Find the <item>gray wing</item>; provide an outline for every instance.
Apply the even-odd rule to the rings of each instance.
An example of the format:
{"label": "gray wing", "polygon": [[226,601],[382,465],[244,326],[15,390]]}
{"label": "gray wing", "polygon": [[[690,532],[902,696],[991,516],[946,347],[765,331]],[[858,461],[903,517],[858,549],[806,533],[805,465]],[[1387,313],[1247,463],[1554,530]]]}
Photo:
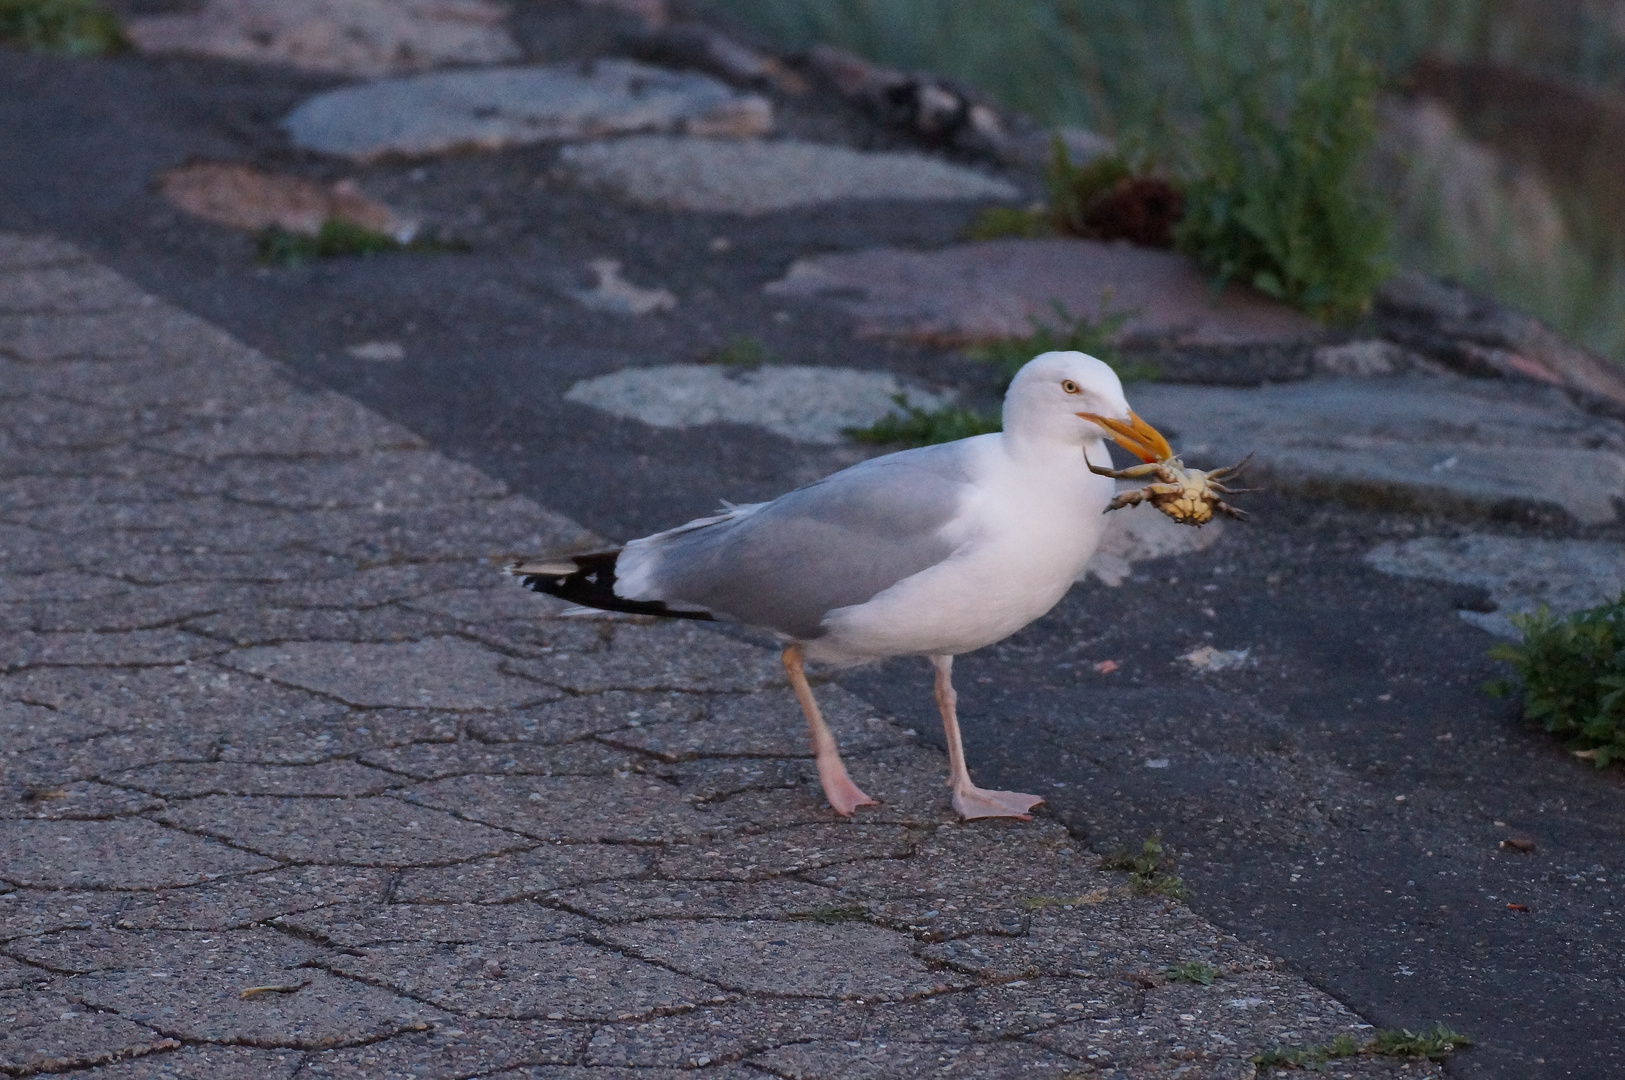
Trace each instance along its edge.
{"label": "gray wing", "polygon": [[826,612],[866,601],[893,584],[945,560],[955,548],[943,535],[943,527],[959,512],[968,482],[964,444],[949,444],[906,451],[865,462],[764,504],[748,507],[628,544],[617,565],[617,577],[630,590],[620,595],[691,605],[804,640],[820,637]]}

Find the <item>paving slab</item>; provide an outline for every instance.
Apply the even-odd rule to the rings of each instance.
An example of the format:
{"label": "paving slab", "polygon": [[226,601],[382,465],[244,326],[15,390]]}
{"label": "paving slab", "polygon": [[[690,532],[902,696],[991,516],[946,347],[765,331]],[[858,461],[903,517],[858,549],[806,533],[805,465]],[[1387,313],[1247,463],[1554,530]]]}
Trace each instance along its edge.
{"label": "paving slab", "polygon": [[710,698],[696,693],[664,692],[610,691],[572,698],[529,709],[470,717],[469,732],[480,739],[493,743],[530,742],[542,744],[562,743],[599,733],[618,730],[638,722],[651,724],[698,719],[704,713]]}
{"label": "paving slab", "polygon": [[365,763],[409,777],[426,780],[468,775],[609,776],[644,771],[652,762],[638,754],[591,741],[555,747],[520,744],[495,747],[471,740],[448,744],[417,744],[374,751],[364,755]]}
{"label": "paving slab", "polygon": [[487,1018],[574,1020],[628,1019],[725,999],[731,995],[714,984],[693,979],[597,946],[577,942],[505,943],[487,941],[477,945],[387,944],[324,957],[322,962],[336,971],[393,988],[462,1015]]}
{"label": "paving slab", "polygon": [[1080,1061],[1031,1044],[1018,1042],[983,1043],[964,1046],[949,1046],[869,1040],[823,1040],[772,1049],[750,1060],[777,1075],[798,1080],[905,1080],[928,1077],[958,1080],[962,1077],[1017,1076],[1059,1080],[1079,1074]]}
{"label": "paving slab", "polygon": [[174,14],[150,14],[128,20],[124,28],[139,51],[150,54],[192,54],[237,61],[286,65],[302,70],[368,78],[450,64],[493,64],[519,59],[521,52],[504,25],[505,7],[487,0],[212,0],[197,9]]}
{"label": "paving slab", "polygon": [[1407,577],[1450,582],[1486,591],[1494,611],[1463,609],[1457,613],[1466,621],[1504,637],[1522,638],[1508,616],[1531,613],[1544,606],[1560,616],[1609,602],[1625,593],[1625,552],[1617,542],[1549,539],[1468,533],[1457,537],[1427,537],[1382,543],[1365,555],[1368,564],[1386,573]]}
{"label": "paving slab", "polygon": [[0,805],[0,818],[29,818],[47,820],[83,819],[88,820],[124,817],[164,807],[163,800],[143,793],[89,781],[75,781],[55,787],[27,787],[17,801]]}
{"label": "paving slab", "polygon": [[507,678],[502,675],[503,657],[465,640],[447,636],[417,642],[390,644],[347,642],[291,642],[281,645],[239,650],[224,659],[231,666],[284,683],[327,694],[357,706],[438,709],[492,709],[529,705],[556,698],[559,694],[522,679]]}
{"label": "paving slab", "polygon": [[1479,514],[1558,513],[1586,525],[1614,521],[1625,494],[1625,423],[1583,411],[1560,390],[1493,381],[1401,376],[1375,379],[1330,379],[1249,389],[1148,384],[1135,388],[1136,410],[1165,432],[1194,465],[1231,465],[1253,452],[1253,468],[1276,486],[1448,512],[1452,510]]}
{"label": "paving slab", "polygon": [[750,424],[793,441],[834,445],[845,441],[847,429],[866,428],[899,411],[898,396],[917,407],[933,411],[951,402],[953,395],[906,386],[890,373],[841,368],[821,368],[769,365],[746,370],[717,365],[668,365],[627,369],[573,384],[564,396],[567,400],[659,428],[680,429],[721,423]]}
{"label": "paving slab", "polygon": [[758,882],[621,880],[549,892],[548,901],[603,922],[618,923],[654,919],[733,918],[783,920],[833,911],[840,907],[840,897],[830,889],[795,880],[773,879]]}
{"label": "paving slab", "polygon": [[886,248],[812,256],[795,261],[783,278],[765,287],[769,296],[807,300],[826,299],[853,316],[857,333],[955,344],[1030,336],[1035,324],[1054,324],[1058,307],[1072,317],[1099,320],[1112,315],[1124,316],[1121,334],[1189,344],[1228,345],[1306,341],[1319,335],[1318,324],[1283,304],[1235,285],[1216,293],[1206,273],[1183,255],[1126,245],[1084,240],[999,240],[922,252]]}
{"label": "paving slab", "polygon": [[306,966],[321,950],[279,933],[262,930],[200,933],[156,932],[149,934],[68,931],[9,946],[41,964],[81,974],[70,982],[73,996],[92,1008],[109,1010],[180,1040],[313,1048],[357,1042],[422,1028],[447,1018],[440,1010],[373,986],[359,984]]}
{"label": "paving slab", "polygon": [[633,774],[602,776],[460,776],[418,785],[401,795],[411,805],[446,808],[466,818],[539,840],[578,843],[652,843],[702,834],[727,827],[725,819],[698,810],[673,787],[652,777]]}
{"label": "paving slab", "polygon": [[645,848],[619,844],[547,843],[526,851],[444,867],[406,870],[393,891],[394,900],[404,903],[460,903],[500,904],[545,895],[557,890],[595,881],[633,879],[645,875],[652,863],[652,852]]}
{"label": "paving slab", "polygon": [[[862,1032],[868,1011],[854,1000],[768,997],[710,1006],[636,1022],[605,1024],[594,1032],[586,1053],[586,1062],[601,1072],[622,1071],[613,1067],[636,1068],[639,1076],[671,1064],[696,1071],[716,1062],[735,1059],[776,1046]],[[689,1072],[684,1075],[707,1076],[708,1072]]]}
{"label": "paving slab", "polygon": [[505,670],[578,694],[590,694],[608,690],[679,690],[737,692],[753,691],[787,684],[784,671],[777,655],[677,619],[643,629],[635,634],[617,635],[611,649],[587,653],[560,653],[537,659],[508,661]]}
{"label": "paving slab", "polygon": [[739,93],[715,79],[694,73],[678,72],[629,61],[604,59],[589,63],[426,74],[344,87],[309,99],[289,114],[283,123],[296,148],[364,161],[385,155],[429,155],[459,149],[485,149],[638,131],[682,129],[704,133],[757,136],[771,128],[771,107],[764,99]]}
{"label": "paving slab", "polygon": [[[693,843],[668,843],[655,867],[658,876],[674,879],[753,881],[870,859],[888,860],[905,858],[915,850],[918,837],[911,830],[895,825],[875,824],[868,821],[834,822],[826,821],[766,831],[751,831],[739,836],[716,837]],[[730,804],[722,803],[724,814]],[[827,883],[827,874],[819,878]]]}
{"label": "paving slab", "polygon": [[184,763],[165,764],[119,774],[116,779],[120,785],[171,798],[189,798],[206,795],[260,795],[349,797],[375,794],[403,784],[402,779],[351,761],[335,761],[301,766],[264,765],[230,762]]}
{"label": "paving slab", "polygon": [[161,819],[173,825],[215,836],[284,861],[359,866],[443,866],[479,855],[511,850],[530,845],[524,837],[488,828],[427,808],[410,807],[387,797],[344,799],[281,798],[268,796],[208,796],[164,810]]}
{"label": "paving slab", "polygon": [[937,201],[1010,201],[1020,197],[1020,190],[1009,182],[917,153],[865,151],[792,139],[752,142],[658,136],[639,136],[617,140],[571,145],[561,151],[561,160],[589,183],[611,188],[638,202],[690,211],[755,215],[826,203],[860,200]]}
{"label": "paving slab", "polygon": [[873,1000],[917,997],[967,985],[968,981],[957,974],[930,969],[911,953],[909,938],[863,923],[770,923],[730,920],[652,920],[602,930],[602,938],[627,952],[740,992]]}
{"label": "paving slab", "polygon": [[[645,720],[620,730],[600,734],[599,740],[673,762],[730,756],[772,758],[811,757],[811,751],[804,732],[777,706],[773,695],[710,695],[704,719],[649,723]],[[819,706],[843,753],[858,753],[898,745],[910,745],[915,741],[888,717],[878,716],[870,705],[838,686],[820,687]]]}
{"label": "paving slab", "polygon": [[13,1074],[79,1069],[121,1057],[143,1055],[180,1046],[176,1041],[119,1016],[88,1009],[59,993],[18,990],[0,992],[0,1067]]}
{"label": "paving slab", "polygon": [[302,1067],[307,1055],[298,1050],[269,1050],[236,1046],[182,1046],[173,1049],[93,1069],[80,1074],[87,1080],[291,1080]]}
{"label": "paving slab", "polygon": [[378,1043],[309,1054],[300,1075],[325,1080],[425,1080],[429,1078],[485,1076],[514,1066],[571,1062],[577,1058],[589,1030],[584,1026],[540,1020],[474,1020],[464,1018],[454,1024],[438,1025],[425,1032],[406,1033]]}
{"label": "paving slab", "polygon": [[525,901],[503,905],[459,904],[346,904],[280,917],[275,925],[344,949],[394,942],[438,943],[517,942],[554,941],[581,937],[593,931],[597,924],[575,915]]}
{"label": "paving slab", "polygon": [[248,928],[287,915],[339,904],[382,900],[391,884],[392,871],[361,867],[314,866],[284,866],[272,871],[229,877],[199,885],[128,895],[107,917],[119,929],[211,931]]}
{"label": "paving slab", "polygon": [[0,821],[0,878],[20,887],[147,889],[192,884],[223,873],[270,869],[274,862],[204,838],[165,828],[149,820],[138,818],[108,821],[60,821],[18,820]]}

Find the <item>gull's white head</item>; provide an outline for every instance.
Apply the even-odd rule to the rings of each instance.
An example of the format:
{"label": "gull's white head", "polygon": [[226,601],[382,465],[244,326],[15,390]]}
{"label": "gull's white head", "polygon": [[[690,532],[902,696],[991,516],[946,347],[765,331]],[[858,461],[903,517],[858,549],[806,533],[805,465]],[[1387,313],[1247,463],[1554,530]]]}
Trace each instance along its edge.
{"label": "gull's white head", "polygon": [[1165,439],[1129,409],[1119,377],[1105,362],[1076,350],[1043,353],[1024,365],[1011,382],[1004,401],[1003,416],[1005,434],[1017,439],[1081,446],[1109,437],[1144,460],[1151,461],[1172,455]]}

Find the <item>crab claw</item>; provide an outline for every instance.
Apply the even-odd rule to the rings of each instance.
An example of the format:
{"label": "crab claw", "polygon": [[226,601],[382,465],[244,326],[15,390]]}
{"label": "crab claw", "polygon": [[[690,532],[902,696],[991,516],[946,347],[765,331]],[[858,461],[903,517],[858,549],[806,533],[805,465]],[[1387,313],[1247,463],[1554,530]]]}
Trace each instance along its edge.
{"label": "crab claw", "polygon": [[1150,463],[1168,460],[1174,456],[1172,448],[1164,436],[1131,410],[1127,421],[1086,413],[1077,413],[1078,417],[1091,421],[1109,432],[1115,442],[1145,462]]}

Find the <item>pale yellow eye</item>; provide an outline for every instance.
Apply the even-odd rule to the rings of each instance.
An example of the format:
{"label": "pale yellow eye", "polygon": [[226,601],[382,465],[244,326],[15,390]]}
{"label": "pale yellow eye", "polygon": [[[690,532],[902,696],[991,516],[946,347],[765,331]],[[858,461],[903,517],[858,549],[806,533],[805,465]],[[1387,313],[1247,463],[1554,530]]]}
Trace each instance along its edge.
{"label": "pale yellow eye", "polygon": [[1061,386],[1064,392],[1070,395],[1075,395],[1081,393],[1080,387],[1073,381],[1069,379],[1061,381]]}

